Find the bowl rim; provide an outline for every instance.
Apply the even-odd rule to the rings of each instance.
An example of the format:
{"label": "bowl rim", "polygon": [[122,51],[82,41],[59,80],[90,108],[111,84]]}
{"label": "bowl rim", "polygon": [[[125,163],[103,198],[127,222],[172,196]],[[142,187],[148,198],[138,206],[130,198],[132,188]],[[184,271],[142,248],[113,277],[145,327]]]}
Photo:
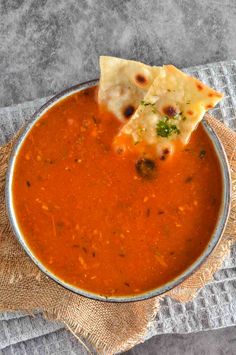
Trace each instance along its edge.
{"label": "bowl rim", "polygon": [[98,84],[98,79],[92,80],[77,84],[62,91],[51,98],[34,113],[29,121],[23,129],[16,141],[10,156],[6,177],[5,197],[7,212],[12,230],[14,234],[26,253],[43,273],[54,281],[68,290],[81,296],[98,301],[112,302],[117,303],[124,303],[146,300],[164,294],[178,285],[182,283],[185,279],[189,277],[203,264],[219,242],[222,236],[226,226],[230,211],[232,185],[231,181],[230,168],[224,148],[213,128],[203,119],[202,124],[206,132],[212,143],[220,165],[222,182],[223,187],[221,204],[216,226],[210,240],[201,254],[189,267],[170,281],[158,287],[140,294],[128,296],[106,296],[90,292],[70,284],[62,280],[50,270],[46,268],[43,264],[33,253],[27,243],[17,223],[17,219],[14,212],[13,195],[11,187],[14,173],[14,169],[17,156],[23,143],[31,129],[42,116],[47,111],[58,102],[75,93]]}

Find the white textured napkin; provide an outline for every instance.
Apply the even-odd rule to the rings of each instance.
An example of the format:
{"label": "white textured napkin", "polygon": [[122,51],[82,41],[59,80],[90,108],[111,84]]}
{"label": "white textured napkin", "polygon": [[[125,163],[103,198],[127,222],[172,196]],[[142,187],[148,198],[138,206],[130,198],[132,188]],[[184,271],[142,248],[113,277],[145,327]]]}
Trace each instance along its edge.
{"label": "white textured napkin", "polygon": [[[161,308],[147,333],[146,339],[158,334],[167,333],[186,333],[219,328],[236,325],[236,246],[231,249],[230,256],[224,261],[223,268],[214,275],[214,280],[199,291],[198,295],[193,301],[183,304],[166,297],[161,303]],[[17,313],[8,313],[0,314],[0,354],[82,354],[87,352],[78,346],[78,341],[64,329],[60,323],[45,321],[38,311],[34,317]],[[225,94],[224,100],[210,113],[236,131],[236,61],[228,61],[190,68],[184,71],[197,77],[204,82]],[[22,104],[12,107],[0,108],[0,144],[6,143],[12,136],[25,122],[29,120],[32,113],[47,100],[44,98]]]}

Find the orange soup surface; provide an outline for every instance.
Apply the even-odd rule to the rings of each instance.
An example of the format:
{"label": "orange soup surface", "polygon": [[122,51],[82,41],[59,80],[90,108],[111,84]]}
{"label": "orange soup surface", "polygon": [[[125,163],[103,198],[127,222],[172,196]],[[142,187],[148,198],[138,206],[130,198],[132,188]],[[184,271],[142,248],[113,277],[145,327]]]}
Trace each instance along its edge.
{"label": "orange soup surface", "polygon": [[176,277],[188,267],[200,256],[210,239],[216,223],[221,201],[222,185],[220,170],[212,144],[201,125],[193,134],[188,145],[179,149],[172,157],[149,162],[142,171],[144,161],[132,153],[126,155],[118,154],[112,147],[112,141],[122,125],[111,113],[100,112],[96,99],[96,88],[90,88],[65,98],[48,110],[33,127],[27,136],[18,155],[14,172],[13,187],[13,200],[18,224],[30,248],[37,258],[54,274],[65,282],[93,293],[109,296],[133,295],[142,293],[162,285]]}

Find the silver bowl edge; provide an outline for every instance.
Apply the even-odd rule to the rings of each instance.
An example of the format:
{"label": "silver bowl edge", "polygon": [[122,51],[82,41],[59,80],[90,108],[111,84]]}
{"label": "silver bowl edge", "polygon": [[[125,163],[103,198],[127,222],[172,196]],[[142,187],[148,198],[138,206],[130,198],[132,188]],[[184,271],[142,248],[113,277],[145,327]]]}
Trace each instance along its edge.
{"label": "silver bowl edge", "polygon": [[207,258],[211,253],[218,243],[224,231],[228,218],[230,210],[231,192],[232,187],[231,183],[230,168],[225,151],[218,137],[210,125],[205,120],[201,121],[204,128],[211,140],[214,146],[220,164],[223,184],[222,201],[217,224],[211,239],[207,246],[199,258],[184,271],[174,279],[169,282],[150,291],[133,296],[121,296],[113,297],[96,294],[76,287],[67,283],[60,279],[44,266],[31,251],[24,238],[17,223],[13,204],[11,187],[14,170],[14,166],[18,152],[27,135],[36,122],[47,110],[59,101],[74,93],[93,86],[97,84],[98,80],[96,79],[76,85],[65,90],[54,96],[43,105],[40,109],[35,112],[14,145],[10,158],[6,178],[6,186],[5,191],[7,212],[12,229],[15,235],[23,248],[28,255],[39,268],[44,273],[53,280],[65,288],[79,295],[99,301],[114,302],[120,303],[125,302],[142,301],[160,295],[164,294],[181,283],[195,272]]}

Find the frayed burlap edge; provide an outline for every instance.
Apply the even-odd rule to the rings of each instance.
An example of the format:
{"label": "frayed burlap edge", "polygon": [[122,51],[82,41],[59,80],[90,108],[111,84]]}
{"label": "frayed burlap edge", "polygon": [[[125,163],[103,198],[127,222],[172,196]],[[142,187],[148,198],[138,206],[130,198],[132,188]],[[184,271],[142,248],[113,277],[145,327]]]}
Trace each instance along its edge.
{"label": "frayed burlap edge", "polygon": [[[83,339],[101,354],[111,354],[127,350],[142,341],[147,330],[157,313],[161,296],[150,300],[125,304],[111,304],[90,300],[74,294],[58,285],[43,274],[31,261],[17,242],[12,233],[6,213],[4,192],[5,186],[5,175],[10,153],[16,137],[10,143],[0,149],[0,267],[0,287],[1,291],[0,300],[0,311],[7,311],[21,310],[32,313],[37,309],[42,310],[45,317],[49,319],[62,321],[72,333],[80,339]],[[235,239],[236,193],[236,159],[235,154],[236,134],[212,117],[205,115],[207,120],[219,136],[224,145],[230,164],[233,187],[231,211],[228,224],[220,242],[212,254],[198,271],[177,287],[165,294],[177,300],[184,302],[191,300],[204,285],[212,280],[215,271],[220,267],[232,244]]]}
{"label": "frayed burlap edge", "polygon": [[142,340],[149,325],[155,317],[159,306],[159,300],[156,298],[146,301],[123,304],[105,303],[92,300],[79,296],[65,289],[54,282],[42,273],[25,253],[17,241],[13,234],[9,223],[5,205],[5,178],[10,154],[15,141],[17,136],[7,145],[0,148],[0,264],[0,311],[13,311],[18,310],[27,312],[32,314],[36,310],[41,310],[46,319],[62,321],[67,327],[85,346],[92,347],[99,353],[104,354],[111,354],[127,350]]}

